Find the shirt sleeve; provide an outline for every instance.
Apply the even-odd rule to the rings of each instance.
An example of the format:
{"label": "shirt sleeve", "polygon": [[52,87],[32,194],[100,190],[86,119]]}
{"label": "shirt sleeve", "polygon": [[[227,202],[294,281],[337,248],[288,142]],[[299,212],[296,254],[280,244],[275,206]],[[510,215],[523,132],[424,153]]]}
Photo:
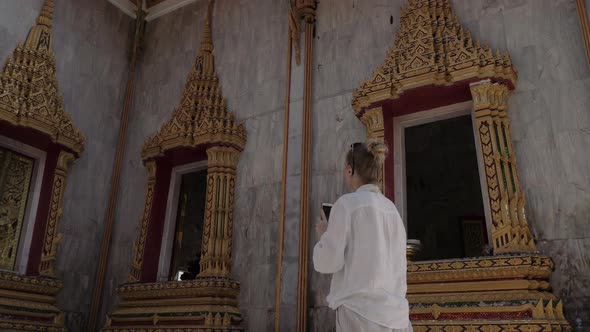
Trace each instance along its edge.
{"label": "shirt sleeve", "polygon": [[349,227],[350,221],[350,215],[341,200],[338,200],[331,209],[327,231],[322,236],[314,248],[313,255],[313,261],[315,270],[321,273],[328,274],[337,272],[344,267],[344,255]]}

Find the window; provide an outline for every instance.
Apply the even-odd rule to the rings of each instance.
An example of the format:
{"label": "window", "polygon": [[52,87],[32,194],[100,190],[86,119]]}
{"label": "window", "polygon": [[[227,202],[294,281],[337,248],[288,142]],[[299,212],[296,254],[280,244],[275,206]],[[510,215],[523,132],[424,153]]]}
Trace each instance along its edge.
{"label": "window", "polygon": [[174,242],[172,254],[171,267],[169,275],[169,279],[180,280],[194,279],[199,271],[199,264],[201,256],[201,248],[205,208],[207,177],[207,170],[202,170],[182,175],[177,212]]}
{"label": "window", "polygon": [[33,229],[35,223],[43,170],[45,165],[45,152],[6,137],[0,136],[0,269],[25,273],[28,262],[30,245]]}
{"label": "window", "polygon": [[422,251],[417,255],[417,260],[431,260],[479,256],[484,254],[488,241],[486,229],[486,212],[483,205],[485,193],[482,189],[482,176],[479,171],[477,155],[477,150],[470,111],[471,103],[461,103],[421,112],[414,113],[394,118],[394,168],[395,202],[406,225],[409,239],[419,239],[422,244]]}

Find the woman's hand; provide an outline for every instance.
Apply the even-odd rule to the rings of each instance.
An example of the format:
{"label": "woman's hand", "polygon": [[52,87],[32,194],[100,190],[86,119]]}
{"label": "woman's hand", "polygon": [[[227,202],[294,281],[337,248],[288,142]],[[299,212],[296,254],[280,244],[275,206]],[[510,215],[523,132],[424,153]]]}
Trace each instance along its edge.
{"label": "woman's hand", "polygon": [[323,209],[320,213],[320,216],[318,222],[317,221],[315,228],[318,241],[321,237],[326,231],[328,227],[328,223],[326,219],[326,217],[323,211]]}

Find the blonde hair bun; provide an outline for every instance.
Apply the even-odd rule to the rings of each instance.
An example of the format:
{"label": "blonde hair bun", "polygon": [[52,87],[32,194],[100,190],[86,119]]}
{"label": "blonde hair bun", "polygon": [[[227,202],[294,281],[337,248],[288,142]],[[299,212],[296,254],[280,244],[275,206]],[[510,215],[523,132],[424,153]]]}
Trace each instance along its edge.
{"label": "blonde hair bun", "polygon": [[371,139],[366,142],[367,151],[374,157],[374,158],[378,165],[382,165],[384,162],[388,152],[388,148],[386,144],[384,144],[383,140],[375,139]]}

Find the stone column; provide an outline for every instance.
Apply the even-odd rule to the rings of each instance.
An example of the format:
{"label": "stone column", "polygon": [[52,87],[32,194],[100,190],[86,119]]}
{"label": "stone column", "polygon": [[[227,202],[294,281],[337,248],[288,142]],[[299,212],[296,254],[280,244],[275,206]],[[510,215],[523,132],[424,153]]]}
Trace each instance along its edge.
{"label": "stone column", "polygon": [[491,83],[489,79],[479,82],[470,85],[473,101],[473,109],[475,121],[476,131],[481,149],[480,159],[486,179],[488,199],[484,204],[488,204],[491,217],[491,230],[494,254],[521,252],[535,252],[536,248],[529,229],[525,213],[525,199],[520,187],[515,156],[511,140],[510,123],[507,114],[507,101],[509,94],[508,88],[505,84]]}
{"label": "stone column", "polygon": [[206,195],[205,218],[199,276],[204,277],[217,276],[228,277],[231,271],[231,261],[235,184],[236,168],[240,152],[232,147],[213,146],[207,150],[208,162],[207,191]]}

